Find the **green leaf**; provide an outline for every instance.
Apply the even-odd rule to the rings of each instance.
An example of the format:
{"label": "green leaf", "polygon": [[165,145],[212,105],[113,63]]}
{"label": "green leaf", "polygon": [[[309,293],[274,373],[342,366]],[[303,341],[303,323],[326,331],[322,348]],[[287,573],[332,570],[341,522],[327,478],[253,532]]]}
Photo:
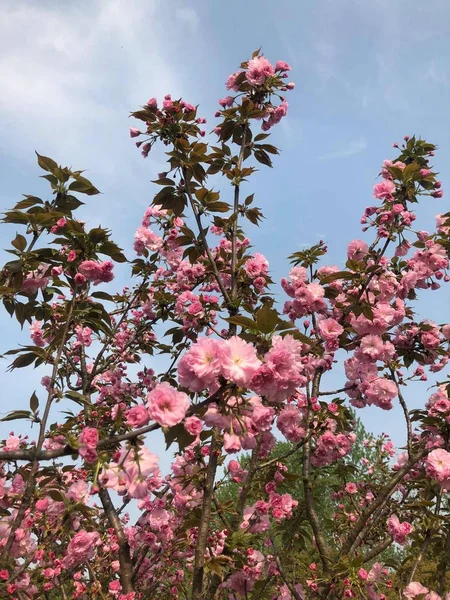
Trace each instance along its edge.
{"label": "green leaf", "polygon": [[110,301],[114,301],[113,297],[109,294],[103,291],[96,291],[98,292],[93,292],[91,295],[92,297],[104,300]]}
{"label": "green leaf", "polygon": [[273,331],[278,321],[278,313],[276,310],[272,309],[266,304],[256,313],[256,321],[260,331],[267,334]]}
{"label": "green leaf", "polygon": [[46,491],[46,494],[51,497],[54,501],[59,502],[64,502],[66,498],[65,497],[62,493],[62,492],[56,489],[53,489]]}
{"label": "green leaf", "polygon": [[106,240],[107,236],[107,232],[102,228],[101,227],[97,227],[90,230],[88,234],[90,240],[93,244],[97,244]]}
{"label": "green leaf", "polygon": [[166,178],[160,178],[162,179],[153,180],[152,183],[154,183],[158,185],[163,185],[168,186],[166,185],[174,186],[175,184],[175,183],[172,179]]}
{"label": "green leaf", "polygon": [[216,201],[218,202],[211,202],[206,205],[207,210],[213,212],[215,212],[224,213],[229,211],[231,207],[228,203],[224,202]]}
{"label": "green leaf", "polygon": [[17,203],[14,208],[17,210],[28,208],[37,204],[43,204],[43,202],[40,198],[32,196],[26,195],[24,200],[22,200]]}
{"label": "green leaf", "polygon": [[18,368],[22,368],[30,365],[34,362],[37,357],[35,353],[33,352],[29,352],[31,353],[26,353],[21,355],[13,361],[13,362],[10,367],[10,371],[11,370]]}
{"label": "green leaf", "polygon": [[270,138],[270,134],[267,134],[261,133],[257,135],[256,135],[254,139],[256,143],[257,142],[258,142],[268,138],[269,136]]}
{"label": "green leaf", "polygon": [[78,392],[72,391],[68,391],[65,395],[72,400],[81,405],[89,405],[90,403],[84,395]]}
{"label": "green leaf", "polygon": [[320,279],[321,284],[326,283],[330,283],[339,279],[350,280],[354,279],[357,275],[353,273],[346,271],[338,271],[340,272],[333,273],[325,276]]}
{"label": "green leaf", "polygon": [[35,413],[37,410],[39,406],[39,401],[37,397],[35,392],[34,391],[30,399],[30,408],[33,413]]}
{"label": "green leaf", "polygon": [[0,421],[4,422],[9,421],[21,419],[31,419],[32,414],[28,411],[22,410],[17,410],[19,411],[14,411],[10,413],[4,417],[0,419]]}
{"label": "green leaf", "polygon": [[36,152],[37,157],[39,166],[44,170],[53,173],[58,167],[57,163],[52,159],[48,157],[40,155]]}
{"label": "green leaf", "polygon": [[13,247],[20,251],[24,251],[26,247],[27,244],[26,239],[23,235],[19,234],[18,233],[14,239],[11,243]]}
{"label": "green leaf", "polygon": [[70,184],[68,188],[71,191],[79,192],[88,195],[96,195],[101,193],[90,181],[83,177],[79,177],[78,179]]}
{"label": "green leaf", "polygon": [[21,260],[17,260],[6,263],[4,267],[12,273],[17,273],[21,271],[23,265]]}
{"label": "green leaf", "polygon": [[254,156],[257,161],[267,166],[272,167],[272,162],[269,156],[265,151],[261,150],[257,150],[254,152]]}
{"label": "green leaf", "polygon": [[244,328],[258,330],[258,325],[256,322],[249,318],[242,316],[235,316],[233,317],[225,318],[226,321],[233,324],[241,326]]}
{"label": "green leaf", "polygon": [[195,438],[195,436],[190,435],[185,429],[181,423],[173,427],[168,428],[164,430],[164,434],[166,443],[166,451],[170,447],[175,440],[177,441],[179,446],[180,450],[182,450],[193,442]]}

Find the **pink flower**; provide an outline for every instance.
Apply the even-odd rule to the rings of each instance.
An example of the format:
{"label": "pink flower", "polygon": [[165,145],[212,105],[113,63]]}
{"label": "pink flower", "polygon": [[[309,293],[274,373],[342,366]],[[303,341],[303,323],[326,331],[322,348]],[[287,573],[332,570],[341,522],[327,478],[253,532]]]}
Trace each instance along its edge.
{"label": "pink flower", "polygon": [[230,107],[232,106],[234,99],[232,96],[228,96],[219,100],[219,103],[223,108]]}
{"label": "pink flower", "polygon": [[360,568],[358,572],[358,574],[359,578],[363,580],[363,581],[367,580],[368,576],[368,575],[367,571],[363,568]]}
{"label": "pink flower", "polygon": [[184,393],[177,390],[168,383],[164,382],[157,385],[147,396],[149,417],[164,427],[171,427],[181,422],[184,418],[190,403],[188,396]]}
{"label": "pink flower", "polygon": [[180,385],[187,388],[191,391],[198,392],[215,385],[221,369],[219,354],[220,345],[217,339],[211,338],[199,338],[195,344],[185,353],[179,362],[178,367],[178,376]]}
{"label": "pink flower", "polygon": [[223,439],[224,441],[224,448],[227,453],[233,453],[241,451],[241,441],[239,437],[235,434],[224,433]]}
{"label": "pink flower", "polygon": [[287,62],[283,61],[277,61],[275,66],[275,70],[278,71],[290,71],[291,69],[290,65]]}
{"label": "pink flower", "polygon": [[371,381],[366,391],[366,396],[370,404],[374,404],[379,407],[385,410],[390,410],[392,407],[392,400],[397,396],[398,392],[396,384],[391,380],[384,378],[377,378]]}
{"label": "pink flower", "polygon": [[357,493],[357,487],[355,483],[351,482],[350,482],[345,485],[345,489],[347,492],[348,493],[353,495],[353,494]]}
{"label": "pink flower", "polygon": [[219,357],[222,375],[229,380],[241,387],[247,387],[251,379],[258,369],[261,363],[257,356],[255,348],[250,344],[236,335],[221,344],[219,352]]}
{"label": "pink flower", "polygon": [[258,86],[263,84],[267,78],[274,74],[274,68],[268,60],[264,56],[259,56],[254,58],[250,60],[248,64],[248,68],[246,74],[246,78],[249,84],[254,86]]}
{"label": "pink flower", "polygon": [[202,420],[195,416],[187,417],[184,422],[184,427],[188,433],[196,437],[199,436],[202,430],[203,426]]}
{"label": "pink flower", "polygon": [[406,522],[400,522],[396,515],[391,515],[387,520],[388,532],[392,537],[396,543],[403,545],[406,543],[406,537],[413,531],[413,527],[410,523]]}
{"label": "pink flower", "polygon": [[386,179],[379,183],[374,185],[373,192],[373,197],[380,199],[392,200],[393,196],[392,196],[395,191],[396,187],[394,183],[390,180]]}
{"label": "pink flower", "polygon": [[63,562],[65,568],[70,569],[80,564],[93,558],[95,546],[99,544],[100,538],[98,532],[88,532],[84,530],[80,530],[71,540],[68,545],[66,551],[66,555]]}
{"label": "pink flower", "polygon": [[141,133],[138,129],[134,128],[130,128],[130,137],[132,138],[137,137],[142,134]]}
{"label": "pink flower", "polygon": [[255,253],[253,257],[247,260],[244,265],[244,269],[249,277],[254,278],[263,275],[267,275],[268,273],[269,264],[267,260],[263,255],[259,253]]}
{"label": "pink flower", "polygon": [[76,502],[85,502],[88,497],[89,493],[89,489],[87,484],[85,480],[80,479],[69,486],[67,493],[67,498],[75,501]]}
{"label": "pink flower", "polygon": [[303,426],[303,418],[299,408],[291,404],[282,409],[277,420],[277,426],[280,431],[289,441],[297,443],[306,436],[306,432]]}
{"label": "pink flower", "polygon": [[81,262],[78,268],[80,274],[84,276],[88,280],[96,285],[103,282],[111,282],[114,278],[112,271],[114,264],[110,261],[106,261],[99,263],[92,260],[88,260]]}
{"label": "pink flower", "polygon": [[99,438],[98,430],[92,427],[84,428],[78,439],[80,445],[90,448],[94,449],[97,447]]}
{"label": "pink flower", "polygon": [[344,328],[333,318],[327,318],[319,321],[318,326],[319,331],[325,343],[326,348],[329,350],[336,350],[338,346],[338,339],[340,335],[344,332]]}
{"label": "pink flower", "polygon": [[251,417],[251,422],[253,426],[257,431],[270,430],[275,413],[275,411],[272,407],[268,407],[263,405],[261,399],[257,396],[255,396],[250,399],[249,403],[252,405],[253,409]]}
{"label": "pink flower", "polygon": [[349,243],[347,253],[349,259],[353,260],[360,261],[367,255],[368,251],[368,247],[367,243],[361,240],[355,239]]}
{"label": "pink flower", "polygon": [[290,334],[283,337],[275,335],[272,339],[272,347],[265,355],[265,364],[259,369],[251,383],[252,389],[259,393],[268,397],[271,401],[280,402],[295,393],[297,387],[306,381],[302,374],[304,367],[301,354],[303,347],[302,343],[296,340]]}
{"label": "pink flower", "polygon": [[149,422],[149,417],[148,412],[145,407],[141,405],[137,405],[128,410],[125,414],[127,426],[128,425],[133,428],[137,428],[141,427],[145,425]]}
{"label": "pink flower", "polygon": [[92,329],[88,327],[76,326],[75,329],[76,336],[77,338],[77,342],[82,345],[88,347],[92,344],[92,340],[91,337],[93,333]]}
{"label": "pink flower", "polygon": [[226,87],[227,89],[231,89],[234,91],[238,91],[237,79],[238,77],[242,72],[237,72],[235,73],[230,75],[227,80],[226,83]]}
{"label": "pink flower", "polygon": [[88,463],[94,463],[97,459],[97,454],[96,450],[99,438],[98,430],[96,428],[88,427],[82,431],[78,438],[79,446],[79,453],[84,459]]}
{"label": "pink flower", "polygon": [[30,336],[34,344],[39,347],[45,347],[46,341],[44,338],[44,333],[42,330],[42,321],[34,321],[30,326]]}
{"label": "pink flower", "polygon": [[419,595],[426,594],[430,591],[418,582],[411,582],[403,591],[404,596],[407,600],[411,600]]}
{"label": "pink flower", "polygon": [[152,251],[157,251],[163,246],[163,241],[161,237],[156,234],[146,227],[142,226],[137,229],[137,230],[134,236],[135,241],[134,244],[134,249],[138,255],[142,255],[146,249]]}
{"label": "pink flower", "polygon": [[438,448],[429,453],[426,459],[425,466],[426,472],[428,476],[440,482],[444,482],[450,478],[450,453],[443,449]]}
{"label": "pink flower", "polygon": [[44,276],[44,274],[38,271],[28,273],[21,286],[21,291],[28,294],[35,294],[39,290],[44,288],[48,285],[49,281],[48,277]]}

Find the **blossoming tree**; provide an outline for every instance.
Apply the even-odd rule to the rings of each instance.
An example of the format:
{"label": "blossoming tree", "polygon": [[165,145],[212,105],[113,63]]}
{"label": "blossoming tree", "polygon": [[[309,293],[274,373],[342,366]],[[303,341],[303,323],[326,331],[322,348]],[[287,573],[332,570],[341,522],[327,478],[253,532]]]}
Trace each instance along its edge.
{"label": "blossoming tree", "polygon": [[[4,215],[4,222],[23,227],[12,242],[13,259],[1,271],[0,292],[6,313],[31,329],[31,344],[7,352],[13,369],[35,366],[45,370],[41,389],[3,421],[22,419],[35,424],[36,440],[13,432],[0,446],[0,597],[18,599],[59,598],[228,600],[346,598],[443,598],[448,589],[450,456],[450,403],[445,375],[418,411],[408,409],[409,387],[446,367],[449,356],[450,325],[417,319],[414,310],[417,290],[436,290],[448,280],[450,215],[438,215],[436,232],[416,230],[413,206],[421,196],[442,197],[441,185],[430,162],[436,147],[418,138],[406,138],[393,160],[385,160],[373,194],[375,200],[361,219],[369,241],[350,241],[345,270],[321,264],[327,250],[323,242],[290,257],[293,265],[281,283],[287,298],[283,306],[274,304],[268,260],[253,250],[245,233],[246,222],[258,224],[263,215],[251,194],[243,197],[241,185],[255,177],[257,163],[271,167],[277,148],[267,142],[268,131],[286,116],[289,64],[279,61],[274,65],[257,52],[225,83],[230,95],[220,100],[213,144],[202,142],[204,121],[193,104],[166,96],[161,105],[153,98],[132,115],[143,124],[130,130],[145,158],[161,141],[167,148],[167,170],[153,183],[159,188],[134,237],[135,258],[128,260],[103,227],[88,229],[75,215],[82,195],[93,196],[99,192],[82,174],[37,155],[53,193],[47,201],[28,194]],[[372,450],[352,463],[349,459],[356,436],[349,405],[359,410],[371,404],[387,411],[398,402],[405,418],[405,449],[398,454],[387,439],[371,442]],[[151,433],[161,429],[174,458],[170,473],[160,472]],[[128,263],[134,279],[121,291],[113,292],[114,263]],[[333,490],[328,490],[334,518],[326,519],[318,509],[329,469],[334,469]],[[327,375],[343,355],[346,379],[336,391],[326,387]],[[383,561],[389,548],[403,548],[400,561]],[[290,442],[285,452],[272,453],[278,438]],[[155,371],[155,354],[166,358],[164,372]],[[216,180],[231,187],[219,195]],[[222,490],[236,483],[231,499]],[[236,460],[241,449],[249,453],[244,461]],[[431,573],[424,566],[436,561]]]}

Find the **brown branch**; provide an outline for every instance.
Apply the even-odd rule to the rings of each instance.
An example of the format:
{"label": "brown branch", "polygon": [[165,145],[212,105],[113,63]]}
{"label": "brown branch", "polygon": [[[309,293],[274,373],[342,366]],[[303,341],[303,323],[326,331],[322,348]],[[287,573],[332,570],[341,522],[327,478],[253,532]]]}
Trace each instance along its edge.
{"label": "brown branch", "polygon": [[252,451],[251,458],[246,477],[241,489],[238,500],[237,513],[233,521],[233,531],[236,531],[239,527],[240,523],[242,519],[248,495],[250,491],[254,476],[257,470],[257,465],[262,439],[260,435],[256,447]]}
{"label": "brown branch", "polygon": [[382,552],[392,545],[393,541],[390,537],[384,540],[369,550],[364,554],[363,560],[363,564],[368,562],[377,556]]}
{"label": "brown branch", "polygon": [[274,554],[276,561],[278,570],[283,580],[289,589],[291,594],[295,600],[303,600],[300,595],[292,584],[287,577],[280,560],[275,544],[274,539],[271,539],[273,550],[274,548]]}
{"label": "brown branch", "polygon": [[[416,571],[426,554],[432,538],[433,532],[433,528],[429,527],[426,532],[425,537],[422,543],[419,553],[414,562],[408,579],[408,584],[412,582],[414,578]],[[437,497],[436,504],[434,512],[435,516],[439,514],[441,506],[441,490],[439,490]]]}
{"label": "brown branch", "polygon": [[133,592],[132,575],[133,570],[129,544],[121,523],[113,503],[112,502],[108,491],[105,487],[100,487],[98,493],[106,515],[111,526],[114,530],[118,541],[119,549],[120,577],[122,588],[122,593],[127,594]]}
{"label": "brown branch", "polygon": [[[232,228],[232,240],[231,285],[231,297],[234,302],[236,300],[237,284],[237,236],[238,224],[239,206],[240,184],[235,185],[234,195],[233,218],[234,218]],[[240,172],[244,158],[246,142],[246,138],[248,127],[248,123],[245,123],[243,128],[242,137],[238,161],[236,167]]]}
{"label": "brown branch", "polygon": [[361,514],[352,531],[343,545],[341,552],[344,555],[351,554],[358,545],[364,536],[366,527],[371,526],[370,518],[378,508],[382,507],[387,501],[399,483],[415,464],[426,454],[426,450],[422,449],[419,453],[411,457],[403,467],[397,472],[380,492],[370,505]]}
{"label": "brown branch", "polygon": [[269,460],[256,467],[256,471],[264,469],[285,459],[294,454],[306,444],[312,437],[312,432],[299,442],[290,450],[284,454],[278,457]]}
{"label": "brown branch", "polygon": [[398,390],[398,395],[399,401],[403,411],[407,427],[407,441],[408,457],[410,458],[412,454],[412,427],[408,409],[406,402],[403,396],[397,379],[395,375],[395,371],[390,367],[390,371],[392,379],[396,385]]}
{"label": "brown branch", "polygon": [[195,550],[192,585],[192,600],[201,600],[203,594],[204,578],[205,553],[212,508],[212,499],[214,491],[214,485],[221,445],[218,431],[213,428],[212,438],[210,448],[209,460],[206,472],[206,478],[203,495],[201,519],[199,524],[197,541]]}
{"label": "brown branch", "polygon": [[[311,526],[316,544],[323,567],[324,574],[329,574],[331,567],[331,561],[327,544],[323,534],[320,522],[314,506],[314,500],[312,491],[311,474],[311,443],[310,439],[304,447],[303,458],[303,485],[304,491],[305,507],[309,522]],[[314,375],[312,389],[312,397],[317,397],[319,389],[322,372],[319,368]],[[310,398],[308,398],[308,406],[306,418],[306,428],[308,431],[311,424],[311,415]]]}
{"label": "brown branch", "polygon": [[231,305],[231,300],[229,295],[223,284],[220,274],[213,256],[212,255],[203,227],[200,215],[189,187],[186,167],[182,167],[182,171],[185,184],[185,190],[189,200],[199,232],[205,251],[207,255],[216,280],[227,305]]}
{"label": "brown branch", "polygon": [[318,391],[318,396],[323,396],[336,395],[347,391],[350,390],[356,389],[357,385],[351,385],[339,389],[325,392]]}
{"label": "brown branch", "polygon": [[[34,449],[0,452],[0,463],[3,461],[11,461],[22,460],[31,461],[35,460],[39,461],[50,460],[61,457],[71,455],[78,454],[78,450],[67,445],[60,449],[38,452]],[[160,429],[161,425],[156,423],[122,434],[113,436],[100,440],[97,449],[105,449],[111,447],[122,441],[130,440],[150,432]],[[223,386],[212,395],[204,400],[190,407],[186,413],[186,417],[194,414],[199,410],[218,400],[221,394],[227,387]]]}
{"label": "brown branch", "polygon": [[105,342],[97,355],[92,369],[89,375],[88,381],[89,386],[97,374],[97,370],[100,360],[107,348],[115,334],[119,329],[121,325],[125,319],[127,314],[130,309],[134,304],[139,295],[144,288],[147,283],[147,276],[145,276],[142,281],[138,288],[134,293],[132,297],[128,302],[126,306],[122,309],[123,311],[122,317],[119,320],[115,326],[111,334]]}

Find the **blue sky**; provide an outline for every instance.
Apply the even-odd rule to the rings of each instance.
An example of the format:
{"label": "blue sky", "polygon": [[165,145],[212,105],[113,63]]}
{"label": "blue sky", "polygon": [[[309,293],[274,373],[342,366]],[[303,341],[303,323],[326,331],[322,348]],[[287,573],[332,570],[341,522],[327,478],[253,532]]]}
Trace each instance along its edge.
{"label": "blue sky", "polygon": [[[435,160],[445,190],[449,189],[450,129],[447,125],[450,102],[450,6],[447,0],[310,0],[273,2],[249,0],[244,2],[125,0],[29,1],[0,0],[0,78],[3,86],[0,96],[0,207],[4,211],[24,193],[45,194],[33,150],[76,168],[84,169],[104,195],[89,199],[82,216],[93,226],[99,223],[112,229],[118,242],[131,254],[132,235],[154,193],[150,182],[163,167],[161,153],[144,161],[128,137],[129,113],[152,96],[162,97],[166,92],[197,104],[212,130],[217,99],[225,95],[224,80],[260,45],[270,61],[285,60],[291,64],[296,90],[289,95],[289,115],[272,137],[282,151],[273,171],[265,168],[246,186],[267,217],[261,228],[248,231],[255,246],[268,257],[276,281],[289,272],[288,254],[325,238],[330,249],[329,264],[343,264],[347,242],[361,236],[359,220],[364,207],[371,202],[371,190],[383,159],[393,157],[392,143],[406,134],[417,134],[441,146]],[[0,385],[9,392],[2,394],[0,413],[26,403],[39,378],[31,373],[5,374],[6,363],[0,363]],[[370,431],[386,430],[398,444],[404,440],[400,410],[389,413],[371,409],[359,412]],[[425,294],[419,313],[441,323],[448,319],[449,290]],[[446,194],[443,200],[427,199],[419,210],[421,229],[432,229],[435,213],[449,211]],[[17,343],[16,326],[3,315],[0,353]],[[410,405],[422,406],[428,395],[424,384],[411,392]],[[1,248],[6,248],[16,231],[3,225],[0,229]],[[339,383],[339,370],[332,382]]]}

